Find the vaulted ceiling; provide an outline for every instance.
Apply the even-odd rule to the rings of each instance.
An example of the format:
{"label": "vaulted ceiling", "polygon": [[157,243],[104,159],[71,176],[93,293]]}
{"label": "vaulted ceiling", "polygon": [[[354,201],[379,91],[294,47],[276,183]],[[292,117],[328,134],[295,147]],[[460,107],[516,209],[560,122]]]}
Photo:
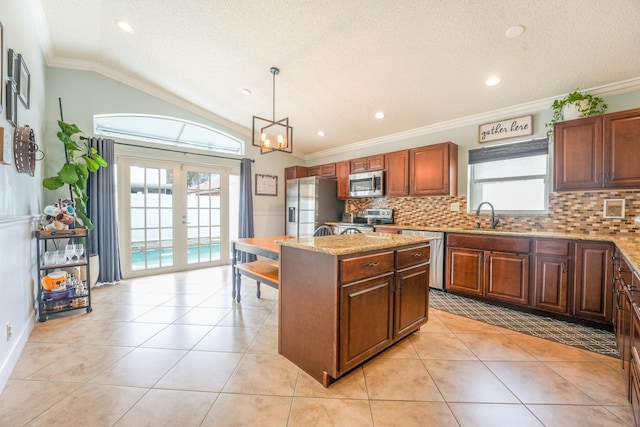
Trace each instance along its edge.
{"label": "vaulted ceiling", "polygon": [[[92,70],[147,90],[185,101],[249,135],[253,115],[272,117],[272,65],[281,69],[276,79],[275,119],[287,117],[294,128],[295,154],[304,157],[428,126],[563,95],[576,88],[591,89],[640,78],[640,2],[636,0],[483,0],[260,0],[30,0],[49,66]],[[506,37],[508,28],[518,25],[524,27],[524,34],[514,38]],[[115,23],[125,19],[136,32],[126,34]],[[498,86],[487,87],[484,80],[495,75],[503,80]],[[374,120],[375,112],[384,112],[387,118]]]}

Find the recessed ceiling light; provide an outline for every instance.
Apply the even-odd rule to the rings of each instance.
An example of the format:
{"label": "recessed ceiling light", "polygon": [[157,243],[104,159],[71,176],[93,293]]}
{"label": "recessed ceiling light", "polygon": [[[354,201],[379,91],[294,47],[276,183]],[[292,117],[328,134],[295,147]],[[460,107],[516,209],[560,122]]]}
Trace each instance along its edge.
{"label": "recessed ceiling light", "polygon": [[498,85],[501,81],[500,77],[494,76],[489,78],[485,81],[485,85],[488,86],[493,86]]}
{"label": "recessed ceiling light", "polygon": [[374,117],[377,119],[382,119],[386,117],[386,115],[382,112],[377,112]]}
{"label": "recessed ceiling light", "polygon": [[246,88],[242,88],[241,91],[242,94],[246,96],[248,96],[252,94],[251,90],[250,90]]}
{"label": "recessed ceiling light", "polygon": [[322,137],[326,136],[326,133],[323,131],[318,131],[317,134],[318,136]]}
{"label": "recessed ceiling light", "polygon": [[509,38],[516,38],[523,34],[525,30],[524,26],[520,25],[516,25],[507,29],[505,35]]}
{"label": "recessed ceiling light", "polygon": [[120,20],[116,22],[118,23],[117,24],[120,29],[128,33],[134,33],[134,29],[133,28],[130,24],[125,21],[121,20]]}

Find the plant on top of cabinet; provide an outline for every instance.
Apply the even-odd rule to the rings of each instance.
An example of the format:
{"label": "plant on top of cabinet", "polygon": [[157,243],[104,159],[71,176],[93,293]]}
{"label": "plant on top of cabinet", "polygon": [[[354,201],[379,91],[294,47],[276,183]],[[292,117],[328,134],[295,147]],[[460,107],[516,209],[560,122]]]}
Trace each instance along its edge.
{"label": "plant on top of cabinet", "polygon": [[556,122],[569,119],[569,117],[564,117],[569,107],[574,109],[576,113],[576,118],[581,118],[604,114],[607,106],[603,99],[581,91],[577,89],[570,93],[563,98],[554,100],[552,107],[553,113],[551,121],[544,125],[548,128],[546,137],[550,138],[553,132],[553,127]]}
{"label": "plant on top of cabinet", "polygon": [[74,124],[69,124],[58,119],[60,130],[57,134],[58,139],[64,144],[66,161],[56,175],[43,179],[43,186],[50,190],[56,190],[68,183],[77,218],[80,224],[91,230],[94,226],[87,214],[87,207],[88,195],[86,191],[89,173],[98,171],[102,167],[108,167],[107,162],[101,157],[96,149],[91,147],[86,139],[75,141],[71,136],[83,132]]}

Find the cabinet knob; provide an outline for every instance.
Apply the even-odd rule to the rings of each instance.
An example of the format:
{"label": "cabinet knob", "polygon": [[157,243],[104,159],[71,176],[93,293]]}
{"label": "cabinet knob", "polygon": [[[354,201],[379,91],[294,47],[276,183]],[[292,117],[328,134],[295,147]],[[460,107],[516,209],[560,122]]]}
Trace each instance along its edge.
{"label": "cabinet knob", "polygon": [[415,253],[411,256],[416,257],[422,257],[422,253],[420,252],[416,253]]}
{"label": "cabinet knob", "polygon": [[367,267],[375,267],[379,265],[379,262],[374,262],[367,264]]}

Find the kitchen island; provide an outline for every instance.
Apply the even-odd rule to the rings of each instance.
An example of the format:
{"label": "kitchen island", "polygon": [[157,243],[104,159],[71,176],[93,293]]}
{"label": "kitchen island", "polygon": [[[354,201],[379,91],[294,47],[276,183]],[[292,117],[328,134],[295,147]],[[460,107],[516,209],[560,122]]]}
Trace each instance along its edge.
{"label": "kitchen island", "polygon": [[286,357],[326,387],[333,381],[420,328],[428,320],[428,280],[431,237],[368,233],[360,234],[299,238],[276,241],[280,245],[279,342],[279,353]]}

